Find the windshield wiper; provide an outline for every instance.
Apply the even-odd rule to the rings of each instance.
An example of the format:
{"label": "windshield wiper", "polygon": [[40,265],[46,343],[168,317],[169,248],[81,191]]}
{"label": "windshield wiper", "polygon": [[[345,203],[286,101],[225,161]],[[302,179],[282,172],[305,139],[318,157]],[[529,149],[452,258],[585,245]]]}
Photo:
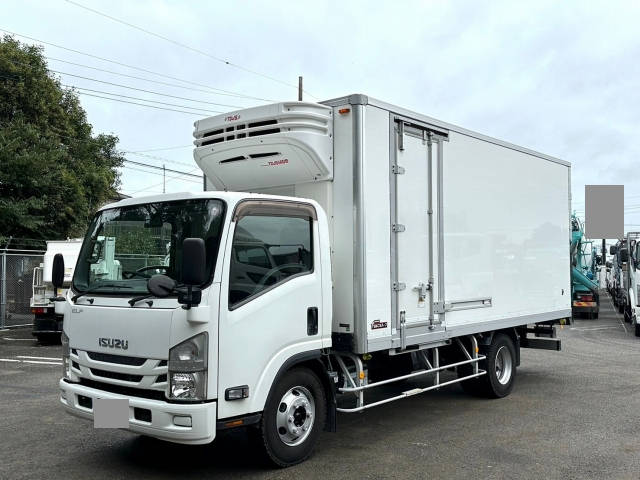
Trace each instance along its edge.
{"label": "windshield wiper", "polygon": [[[137,302],[154,297],[153,295],[148,294],[146,295],[145,295],[134,297],[127,301],[132,308]],[[150,302],[146,302],[150,305],[148,306],[153,306],[153,301]]]}
{"label": "windshield wiper", "polygon": [[114,284],[100,284],[74,295],[71,299],[76,304],[77,299],[85,295],[98,291],[102,288],[132,288],[131,286]]}

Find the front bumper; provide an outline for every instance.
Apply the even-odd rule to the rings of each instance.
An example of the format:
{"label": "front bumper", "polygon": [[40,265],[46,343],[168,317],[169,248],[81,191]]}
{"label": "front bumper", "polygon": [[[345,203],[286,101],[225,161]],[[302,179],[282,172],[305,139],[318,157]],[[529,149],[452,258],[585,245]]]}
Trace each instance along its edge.
{"label": "front bumper", "polygon": [[[142,398],[121,395],[67,382],[61,378],[59,385],[61,391],[60,400],[68,413],[89,420],[93,420],[93,409],[80,405],[79,397],[83,397],[83,404],[87,404],[87,398],[91,400],[91,405],[96,398],[107,399],[121,399],[125,398],[129,400],[129,431],[176,443],[189,444],[207,444],[214,440],[216,432],[216,424],[217,406],[216,402],[193,404],[177,404]],[[151,422],[139,420],[134,417],[134,408],[143,408],[151,411]],[[174,423],[174,416],[191,416],[191,426],[179,426]]]}

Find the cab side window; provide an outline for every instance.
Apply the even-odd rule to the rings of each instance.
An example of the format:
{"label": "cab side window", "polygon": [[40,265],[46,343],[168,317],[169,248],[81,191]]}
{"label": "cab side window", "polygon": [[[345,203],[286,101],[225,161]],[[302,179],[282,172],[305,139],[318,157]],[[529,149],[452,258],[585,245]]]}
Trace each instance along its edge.
{"label": "cab side window", "polygon": [[313,233],[313,221],[310,217],[303,218],[296,216],[268,215],[261,214],[243,216],[237,221],[232,246],[229,283],[229,307],[233,308],[288,280],[293,277],[313,272],[313,247],[312,243]]}

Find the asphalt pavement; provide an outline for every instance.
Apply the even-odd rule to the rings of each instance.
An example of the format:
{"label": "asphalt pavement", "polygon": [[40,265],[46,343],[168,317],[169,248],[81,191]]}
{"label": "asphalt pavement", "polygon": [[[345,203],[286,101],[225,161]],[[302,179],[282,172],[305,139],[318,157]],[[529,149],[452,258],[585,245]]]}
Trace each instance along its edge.
{"label": "asphalt pavement", "polygon": [[523,349],[514,390],[509,397],[498,400],[483,400],[465,395],[458,384],[379,407],[360,414],[339,414],[337,433],[324,433],[313,457],[303,464],[284,470],[265,468],[241,431],[227,434],[208,446],[182,446],[146,438],[118,430],[94,430],[92,423],[67,415],[59,404],[57,383],[61,373],[60,346],[38,346],[27,328],[0,330],[0,479],[98,479],[130,478],[153,479],[178,478],[351,478],[563,478],[640,478],[640,467],[640,342],[604,294],[599,320],[580,320],[558,331],[563,343],[561,352]]}

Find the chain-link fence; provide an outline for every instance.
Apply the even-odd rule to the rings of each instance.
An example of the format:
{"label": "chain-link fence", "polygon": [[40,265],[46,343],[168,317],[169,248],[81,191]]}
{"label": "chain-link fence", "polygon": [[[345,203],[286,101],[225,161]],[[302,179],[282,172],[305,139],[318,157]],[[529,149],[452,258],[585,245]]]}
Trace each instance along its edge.
{"label": "chain-link fence", "polygon": [[29,241],[10,239],[0,244],[0,328],[8,326],[28,325],[33,323],[33,315],[30,310],[30,301],[32,294],[33,269],[43,262],[44,249],[31,249],[26,247],[42,246],[35,241]]}

